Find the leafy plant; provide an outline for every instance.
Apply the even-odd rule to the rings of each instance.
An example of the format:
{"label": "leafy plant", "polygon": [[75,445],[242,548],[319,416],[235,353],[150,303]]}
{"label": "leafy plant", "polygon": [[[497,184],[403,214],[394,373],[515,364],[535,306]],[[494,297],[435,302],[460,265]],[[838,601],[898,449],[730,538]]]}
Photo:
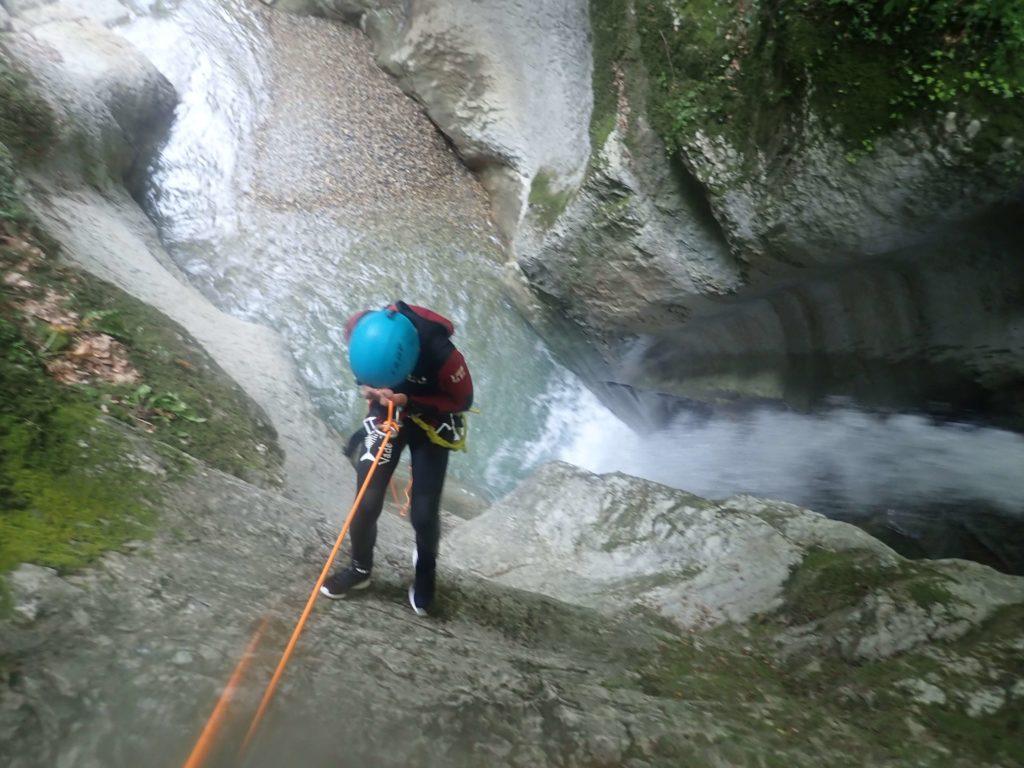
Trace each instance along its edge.
{"label": "leafy plant", "polygon": [[171,392],[155,393],[150,385],[142,384],[127,398],[128,403],[147,416],[155,416],[167,421],[179,418],[195,423],[205,423],[207,419],[197,415],[189,405],[178,394]]}
{"label": "leafy plant", "polygon": [[748,151],[752,143],[762,149],[786,142],[786,132],[799,128],[805,103],[832,128],[854,157],[873,152],[875,139],[911,122],[934,123],[936,115],[951,111],[982,117],[982,130],[976,141],[978,151],[994,150],[1006,135],[1019,135],[1024,121],[1024,4],[1016,0],[767,0],[738,4],[729,0],[639,0],[636,23],[650,84],[649,110],[655,127],[673,149],[689,143],[697,130],[727,135],[735,146]]}

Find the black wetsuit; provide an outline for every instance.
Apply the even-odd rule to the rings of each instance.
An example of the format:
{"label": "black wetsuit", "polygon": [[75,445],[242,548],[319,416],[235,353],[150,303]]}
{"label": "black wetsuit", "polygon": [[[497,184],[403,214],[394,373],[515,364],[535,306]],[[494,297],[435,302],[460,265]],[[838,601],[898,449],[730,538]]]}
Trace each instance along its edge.
{"label": "black wetsuit", "polygon": [[[409,514],[416,536],[418,567],[430,572],[435,569],[440,533],[439,510],[450,450],[432,442],[422,428],[409,419],[405,419],[399,432],[391,441],[382,458],[350,527],[353,564],[365,570],[372,570],[378,519],[381,513],[390,481],[403,451],[407,445],[411,454],[412,476],[411,502]],[[354,435],[350,441],[351,455],[356,453],[357,482],[361,488],[383,439],[383,434],[375,429],[386,417],[386,409],[375,403],[366,422],[367,429]]]}
{"label": "black wetsuit", "polygon": [[[353,565],[367,571],[372,568],[377,525],[391,478],[406,445],[411,451],[412,480],[410,520],[415,530],[419,575],[429,574],[431,582],[435,567],[440,536],[439,512],[450,449],[431,440],[426,430],[405,415],[415,415],[437,434],[451,439],[461,426],[461,413],[469,409],[473,400],[472,380],[463,356],[449,340],[455,329],[449,320],[427,309],[396,302],[392,307],[410,319],[416,328],[420,341],[420,354],[414,369],[406,381],[393,390],[409,397],[398,435],[393,438],[382,458],[350,527]],[[358,488],[362,485],[383,439],[376,427],[386,418],[387,408],[373,402],[363,428],[349,439],[348,452],[356,464]],[[359,315],[348,321],[351,328]]]}

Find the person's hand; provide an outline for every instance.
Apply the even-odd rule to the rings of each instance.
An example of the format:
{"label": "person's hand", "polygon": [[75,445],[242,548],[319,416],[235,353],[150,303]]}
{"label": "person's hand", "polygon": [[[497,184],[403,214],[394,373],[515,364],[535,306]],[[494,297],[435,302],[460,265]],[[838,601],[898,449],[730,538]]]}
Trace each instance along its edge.
{"label": "person's hand", "polygon": [[406,394],[396,393],[389,388],[377,389],[378,401],[382,406],[386,406],[391,402],[398,408],[406,406],[408,402],[408,398]]}
{"label": "person's hand", "polygon": [[404,394],[395,392],[389,388],[375,388],[363,385],[360,390],[360,396],[370,401],[375,401],[381,405],[386,407],[389,403],[394,403],[396,408],[400,408],[405,407],[408,403],[408,396]]}

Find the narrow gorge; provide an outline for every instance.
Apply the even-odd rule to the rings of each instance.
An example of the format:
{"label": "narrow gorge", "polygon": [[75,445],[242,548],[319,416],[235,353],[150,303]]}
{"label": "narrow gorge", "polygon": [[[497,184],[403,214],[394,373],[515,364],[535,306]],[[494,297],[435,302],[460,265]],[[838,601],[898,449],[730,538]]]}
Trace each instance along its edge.
{"label": "narrow gorge", "polygon": [[[733,3],[710,0],[275,0],[0,0],[0,451],[0,762],[11,767],[181,765],[250,637],[263,633],[208,765],[233,766],[1007,766],[1024,763],[1024,213],[1024,19],[1014,7],[833,0]],[[317,605],[253,750],[237,747],[355,490],[343,444],[363,416],[345,359],[344,318],[398,297],[433,307],[452,318],[478,388],[467,453],[454,458],[444,503],[439,606],[426,621],[404,604],[412,535],[396,495],[382,518],[374,588],[358,599]]]}

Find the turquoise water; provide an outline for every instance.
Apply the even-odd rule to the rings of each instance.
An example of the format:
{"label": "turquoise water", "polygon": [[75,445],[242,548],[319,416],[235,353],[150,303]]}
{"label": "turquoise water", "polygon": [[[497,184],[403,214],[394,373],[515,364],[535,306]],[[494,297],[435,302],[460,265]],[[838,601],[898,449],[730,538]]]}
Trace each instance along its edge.
{"label": "turquoise water", "polygon": [[[146,203],[176,264],[215,304],[238,316],[271,326],[282,334],[313,397],[327,419],[343,432],[358,424],[363,411],[346,364],[342,328],[350,313],[400,298],[428,306],[450,317],[457,326],[455,341],[470,362],[480,414],[472,418],[469,452],[452,462],[452,474],[466,486],[493,498],[508,489],[532,467],[556,452],[546,435],[555,418],[553,393],[582,386],[552,358],[544,344],[516,312],[503,290],[503,251],[483,206],[452,210],[464,199],[473,203],[476,183],[438,137],[438,165],[452,164],[449,177],[416,179],[414,171],[402,170],[418,189],[395,187],[354,212],[351,200],[324,195],[321,184],[306,171],[300,178],[280,171],[297,153],[294,144],[309,140],[308,154],[317,151],[315,139],[344,125],[365,148],[379,138],[353,126],[361,105],[354,99],[343,109],[281,114],[272,102],[273,85],[282,64],[303,66],[302,44],[324,47],[322,23],[307,19],[313,40],[285,38],[287,56],[274,55],[282,36],[272,34],[270,16],[245,3],[185,0],[160,14],[140,17],[121,29],[174,84],[181,98],[172,132],[154,170]],[[380,87],[390,88],[415,112],[415,105],[386,82]],[[313,68],[325,78],[334,76],[328,67]],[[368,176],[382,171],[367,167]]]}

